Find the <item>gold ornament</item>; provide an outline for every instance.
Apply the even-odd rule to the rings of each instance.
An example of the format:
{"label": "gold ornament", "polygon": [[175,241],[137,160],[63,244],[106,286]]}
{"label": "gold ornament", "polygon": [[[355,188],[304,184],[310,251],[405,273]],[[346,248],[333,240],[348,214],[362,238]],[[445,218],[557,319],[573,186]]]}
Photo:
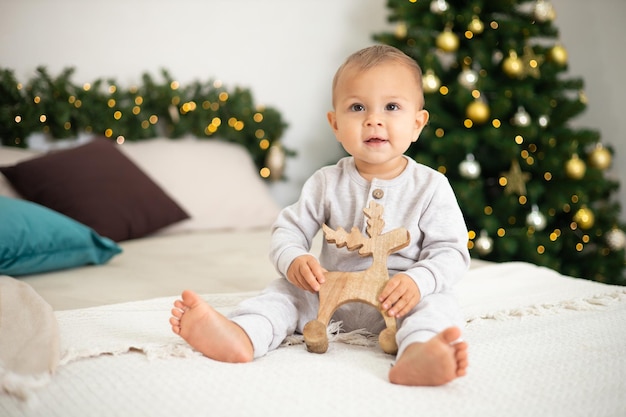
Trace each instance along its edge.
{"label": "gold ornament", "polygon": [[550,61],[554,62],[559,65],[563,66],[567,64],[568,58],[568,54],[566,49],[561,45],[556,45],[550,49],[548,53],[548,57]]}
{"label": "gold ornament", "polygon": [[502,66],[504,71],[506,75],[512,78],[516,78],[520,77],[524,74],[523,61],[519,58],[514,50],[510,50],[508,58],[504,59]]}
{"label": "gold ornament", "polygon": [[583,206],[574,214],[573,218],[574,222],[576,222],[580,228],[585,230],[589,229],[593,227],[595,222],[595,218],[593,213],[587,206]]}
{"label": "gold ornament", "polygon": [[510,171],[501,173],[501,174],[505,180],[503,183],[501,178],[501,184],[504,184],[504,194],[510,194],[514,193],[520,196],[526,196],[527,192],[525,183],[529,181],[531,176],[530,173],[524,172],[522,171],[518,161],[516,159],[512,160]]}
{"label": "gold ornament", "polygon": [[604,170],[609,168],[611,164],[612,160],[612,156],[609,150],[600,144],[597,144],[595,148],[589,153],[588,159],[589,165],[595,168]]}
{"label": "gold ornament", "polygon": [[436,39],[436,46],[445,52],[453,52],[457,50],[459,46],[459,37],[448,28],[438,35]]}
{"label": "gold ornament", "polygon": [[565,164],[565,172],[568,177],[577,180],[581,179],[584,177],[586,170],[586,165],[584,161],[576,154],[574,154],[571,159],[568,160]]}
{"label": "gold ornament", "polygon": [[468,30],[472,32],[474,34],[480,34],[483,32],[484,28],[484,23],[480,20],[478,16],[474,15],[472,19],[468,25]]}
{"label": "gold ornament", "polygon": [[396,27],[395,30],[395,34],[396,38],[400,39],[404,39],[407,35],[408,31],[407,26],[405,22],[399,22]]}
{"label": "gold ornament", "polygon": [[490,116],[490,110],[487,104],[483,101],[479,100],[476,100],[470,103],[466,109],[466,116],[473,122],[477,124],[481,124],[487,122]]}
{"label": "gold ornament", "polygon": [[431,69],[428,69],[424,75],[422,80],[423,86],[423,91],[426,93],[432,93],[437,92],[441,84],[439,79]]}

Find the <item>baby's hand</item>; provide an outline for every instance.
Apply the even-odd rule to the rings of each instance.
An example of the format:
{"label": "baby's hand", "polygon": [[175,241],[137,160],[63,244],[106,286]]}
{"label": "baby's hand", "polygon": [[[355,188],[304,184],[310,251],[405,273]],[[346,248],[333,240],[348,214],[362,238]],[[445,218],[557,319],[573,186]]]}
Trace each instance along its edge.
{"label": "baby's hand", "polygon": [[287,278],[289,282],[301,289],[312,292],[318,292],[320,288],[320,285],[324,283],[325,279],[324,275],[325,269],[321,267],[317,259],[311,255],[303,255],[296,258],[289,267],[287,273]]}
{"label": "baby's hand", "polygon": [[402,273],[398,273],[389,280],[378,298],[381,303],[382,310],[387,312],[388,316],[399,318],[405,315],[413,309],[418,304],[421,299],[421,294],[419,288],[412,278],[407,275]]}

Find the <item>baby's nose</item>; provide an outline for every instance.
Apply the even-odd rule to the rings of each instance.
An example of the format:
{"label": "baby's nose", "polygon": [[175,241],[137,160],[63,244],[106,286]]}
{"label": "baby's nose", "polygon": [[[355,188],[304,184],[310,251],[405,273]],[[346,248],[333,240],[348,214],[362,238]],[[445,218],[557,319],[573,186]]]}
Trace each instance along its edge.
{"label": "baby's nose", "polygon": [[382,126],[382,119],[381,115],[377,112],[369,112],[366,121],[366,125],[371,126]]}

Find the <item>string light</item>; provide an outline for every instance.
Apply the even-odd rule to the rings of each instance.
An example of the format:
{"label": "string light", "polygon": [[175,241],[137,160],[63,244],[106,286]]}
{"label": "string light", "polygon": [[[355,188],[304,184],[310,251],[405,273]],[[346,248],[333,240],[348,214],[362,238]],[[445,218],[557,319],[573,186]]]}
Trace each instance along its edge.
{"label": "string light", "polygon": [[[57,78],[51,76],[43,69],[38,69],[36,75],[23,85],[10,77],[0,79],[1,87],[14,92],[17,101],[15,108],[24,109],[20,114],[10,114],[8,133],[1,139],[7,145],[21,145],[25,137],[37,132],[43,132],[52,139],[75,138],[84,133],[103,135],[121,144],[130,138],[134,141],[162,136],[179,137],[188,134],[206,138],[220,133],[220,127],[228,121],[229,131],[224,131],[220,139],[239,144],[247,148],[259,170],[266,168],[263,172],[266,178],[275,179],[282,174],[282,167],[274,166],[265,161],[270,149],[275,146],[286,125],[277,110],[262,105],[254,104],[249,90],[242,88],[226,89],[220,80],[211,80],[205,83],[195,82],[192,89],[186,87],[163,70],[163,81],[154,80],[149,74],[142,75],[143,84],[122,88],[112,81],[99,80],[74,85],[69,78],[71,71],[67,71]],[[293,156],[292,150],[280,146],[287,156]],[[34,114],[27,118],[24,114]]]}

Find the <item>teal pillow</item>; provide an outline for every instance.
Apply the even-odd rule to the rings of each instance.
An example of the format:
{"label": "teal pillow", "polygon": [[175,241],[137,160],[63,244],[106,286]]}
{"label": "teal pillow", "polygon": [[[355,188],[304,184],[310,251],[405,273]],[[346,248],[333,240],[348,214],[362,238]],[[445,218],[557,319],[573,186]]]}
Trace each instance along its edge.
{"label": "teal pillow", "polygon": [[90,264],[104,264],[122,250],[114,241],[99,235],[92,229],[64,215],[40,205],[28,201],[0,196],[0,274],[17,276],[70,268]]}

